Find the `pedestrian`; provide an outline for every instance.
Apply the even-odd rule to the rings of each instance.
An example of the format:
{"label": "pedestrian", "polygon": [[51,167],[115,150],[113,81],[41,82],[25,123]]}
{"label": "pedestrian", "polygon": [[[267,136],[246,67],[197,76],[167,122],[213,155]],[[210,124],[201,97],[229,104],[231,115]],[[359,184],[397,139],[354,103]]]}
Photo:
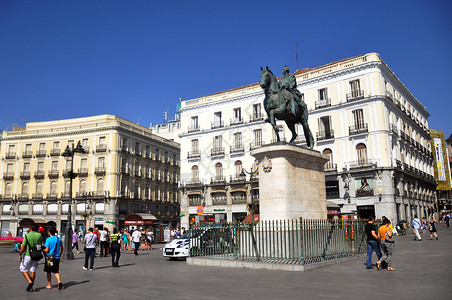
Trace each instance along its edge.
{"label": "pedestrian", "polygon": [[141,249],[143,252],[146,248],[146,233],[144,229],[142,229],[140,233],[141,233],[140,241],[141,245]]}
{"label": "pedestrian", "polygon": [[52,289],[51,282],[51,273],[54,273],[56,279],[58,283],[58,289],[62,289],[63,287],[59,270],[60,256],[63,251],[63,246],[62,239],[56,235],[57,231],[53,227],[48,230],[49,237],[46,239],[44,253],[45,251],[46,255],[44,270],[47,274],[47,279],[48,285],[47,283],[46,289]]}
{"label": "pedestrian", "polygon": [[[41,234],[37,232],[38,228],[37,225],[33,224],[30,229],[30,230],[26,235],[22,243],[19,253],[20,270],[22,273],[28,284],[26,291],[33,292],[33,285],[35,280],[38,261],[31,260],[29,249],[35,247],[41,244],[42,238]],[[25,252],[25,254],[22,258],[22,256]]]}
{"label": "pedestrian", "polygon": [[113,227],[113,232],[110,236],[111,246],[111,252],[110,250],[112,261],[112,267],[119,267],[119,259],[121,254],[120,251],[121,250],[120,245],[120,234],[118,234],[118,231],[116,227],[114,229]]}
{"label": "pedestrian", "polygon": [[123,244],[123,250],[126,251],[126,250],[130,251],[130,246],[129,241],[130,243],[130,234],[128,232],[127,227],[124,231],[123,236],[124,243]]}
{"label": "pedestrian", "polygon": [[415,235],[414,240],[416,240],[416,238],[420,241],[422,240],[420,235],[419,231],[421,227],[421,222],[419,218],[415,214],[413,221],[412,220],[412,225]]}
{"label": "pedestrian", "polygon": [[185,227],[182,227],[182,235],[185,235],[186,231]]}
{"label": "pedestrian", "polygon": [[428,223],[427,218],[423,217],[422,220],[422,225],[421,227],[422,233],[426,233],[428,228]]}
{"label": "pedestrian", "polygon": [[429,225],[430,239],[431,241],[434,234],[436,238],[437,241],[438,239],[438,238],[436,226],[436,221],[431,215]]}
{"label": "pedestrian", "polygon": [[72,236],[72,249],[76,248],[78,254],[79,252],[80,254],[78,243],[78,229],[75,229]]}
{"label": "pedestrian", "polygon": [[99,231],[100,239],[100,257],[105,256],[107,256],[107,249],[108,243],[107,239],[108,233],[105,229],[104,227],[103,229]]}
{"label": "pedestrian", "polygon": [[147,250],[152,250],[152,233],[150,229],[147,229],[146,234],[146,246]]}
{"label": "pedestrian", "polygon": [[132,235],[132,239],[134,244],[134,254],[137,255],[138,255],[138,251],[140,244],[141,233],[140,232],[136,227],[135,230]]}
{"label": "pedestrian", "polygon": [[391,266],[392,260],[392,255],[395,242],[393,238],[393,233],[389,226],[391,222],[387,219],[384,219],[382,226],[379,227],[378,235],[380,238],[380,246],[383,253],[383,256],[378,260],[376,265],[378,270],[382,269],[381,268],[381,263],[384,262],[387,264],[387,271],[395,271],[396,269]]}
{"label": "pedestrian", "polygon": [[448,229],[450,225],[450,219],[451,217],[449,213],[447,213],[447,216],[446,214],[444,219],[447,227]]}
{"label": "pedestrian", "polygon": [[372,262],[371,264],[372,258],[372,254],[374,250],[379,260],[381,257],[381,252],[378,243],[379,238],[376,232],[376,226],[374,225],[375,219],[374,215],[370,215],[368,221],[369,222],[365,225],[365,229],[367,236],[367,252],[366,265],[366,269],[373,269]]}
{"label": "pedestrian", "polygon": [[96,247],[97,235],[93,233],[93,227],[89,228],[88,232],[85,236],[84,241],[86,250],[85,251],[85,263],[83,268],[84,270],[88,270],[88,260],[90,260],[90,271],[93,271],[94,261],[96,251]]}

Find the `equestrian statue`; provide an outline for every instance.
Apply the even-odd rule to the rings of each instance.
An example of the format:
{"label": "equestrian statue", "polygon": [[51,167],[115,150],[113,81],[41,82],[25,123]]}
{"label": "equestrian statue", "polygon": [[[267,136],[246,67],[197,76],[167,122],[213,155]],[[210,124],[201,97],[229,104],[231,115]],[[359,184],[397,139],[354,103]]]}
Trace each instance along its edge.
{"label": "equestrian statue", "polygon": [[303,101],[302,96],[296,87],[296,80],[295,76],[289,73],[289,69],[286,65],[283,69],[283,75],[278,82],[271,70],[267,66],[264,70],[261,66],[261,76],[260,86],[264,89],[265,97],[263,104],[268,117],[266,121],[271,124],[275,132],[278,143],[280,140],[279,133],[279,129],[276,123],[276,119],[284,120],[292,133],[292,137],[289,143],[293,143],[297,136],[295,125],[301,123],[303,127],[304,135],[308,146],[311,150],[314,145],[313,137],[308,124],[308,112],[306,104]]}

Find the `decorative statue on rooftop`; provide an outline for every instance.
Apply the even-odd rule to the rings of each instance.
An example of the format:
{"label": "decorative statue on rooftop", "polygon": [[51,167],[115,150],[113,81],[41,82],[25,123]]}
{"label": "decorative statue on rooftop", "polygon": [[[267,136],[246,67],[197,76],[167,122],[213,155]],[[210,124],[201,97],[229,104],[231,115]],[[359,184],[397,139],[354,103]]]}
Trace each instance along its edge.
{"label": "decorative statue on rooftop", "polygon": [[314,145],[313,137],[308,124],[308,111],[305,103],[303,102],[301,94],[296,87],[296,80],[294,75],[289,74],[289,69],[286,65],[283,70],[284,75],[278,82],[270,69],[261,67],[261,78],[260,85],[265,91],[264,107],[268,117],[267,121],[271,124],[277,137],[277,141],[280,142],[279,129],[276,123],[276,119],[284,120],[292,133],[292,137],[289,143],[293,143],[297,136],[295,125],[301,123],[303,127],[304,135],[308,146],[311,150]]}

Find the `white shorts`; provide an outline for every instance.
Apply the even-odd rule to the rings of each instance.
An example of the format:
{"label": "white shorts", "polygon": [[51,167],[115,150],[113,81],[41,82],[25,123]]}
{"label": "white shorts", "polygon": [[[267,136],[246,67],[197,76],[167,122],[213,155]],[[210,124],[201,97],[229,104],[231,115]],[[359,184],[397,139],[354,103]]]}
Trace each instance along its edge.
{"label": "white shorts", "polygon": [[28,272],[28,271],[32,272],[36,272],[38,264],[38,262],[36,261],[32,261],[30,257],[31,256],[23,256],[23,258],[20,264],[20,271],[23,272]]}

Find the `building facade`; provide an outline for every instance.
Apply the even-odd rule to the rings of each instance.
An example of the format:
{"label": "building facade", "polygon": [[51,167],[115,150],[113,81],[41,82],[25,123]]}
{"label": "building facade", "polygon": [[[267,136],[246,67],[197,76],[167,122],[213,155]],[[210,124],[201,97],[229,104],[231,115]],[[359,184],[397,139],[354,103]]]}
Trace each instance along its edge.
{"label": "building facade", "polygon": [[[383,215],[396,220],[409,220],[416,214],[423,216],[428,214],[429,207],[434,205],[436,184],[433,173],[427,110],[410,92],[376,53],[372,53],[328,64],[324,66],[296,71],[297,86],[309,110],[309,124],[315,139],[315,150],[330,156],[330,160],[325,166],[327,200],[333,202],[339,209],[330,211],[366,217],[370,214]],[[266,116],[263,106],[264,92],[257,83],[231,90],[182,102],[181,109],[181,202],[182,226],[199,221],[231,221],[240,220],[247,215],[250,205],[259,201],[258,171],[253,175],[240,176],[242,168],[253,174],[257,164],[249,153],[252,149],[274,142],[275,136],[270,125],[263,120]],[[279,122],[281,139],[290,138],[290,132],[283,122]],[[302,129],[298,128],[299,136],[296,141],[298,145],[306,145]],[[202,205],[203,215],[197,214]]]}
{"label": "building facade", "polygon": [[[150,129],[113,115],[102,115],[91,117],[44,122],[27,123],[25,128],[16,128],[12,131],[5,131],[1,137],[0,154],[1,158],[0,169],[2,176],[0,183],[0,213],[2,236],[9,231],[20,234],[19,221],[30,218],[39,223],[54,222],[60,232],[64,232],[68,216],[70,188],[70,161],[61,156],[67,146],[73,148],[79,141],[86,153],[74,155],[73,170],[78,176],[73,180],[72,193],[72,210],[73,222],[80,230],[85,223],[89,226],[108,227],[125,227],[129,224],[147,224],[158,233],[161,226],[178,227],[180,209],[177,185],[180,176],[179,165],[179,144],[152,134]],[[147,216],[148,222],[125,221],[127,216],[136,214]]]}

